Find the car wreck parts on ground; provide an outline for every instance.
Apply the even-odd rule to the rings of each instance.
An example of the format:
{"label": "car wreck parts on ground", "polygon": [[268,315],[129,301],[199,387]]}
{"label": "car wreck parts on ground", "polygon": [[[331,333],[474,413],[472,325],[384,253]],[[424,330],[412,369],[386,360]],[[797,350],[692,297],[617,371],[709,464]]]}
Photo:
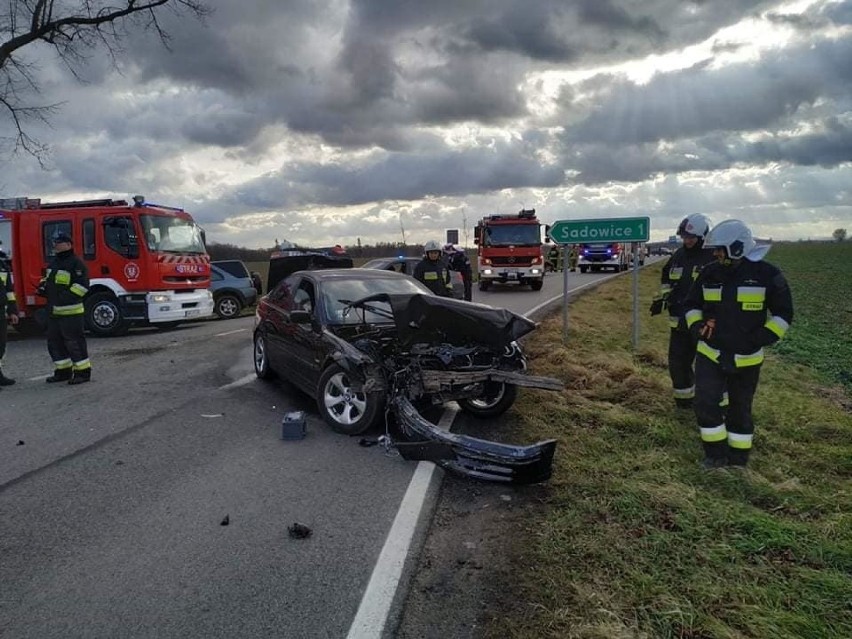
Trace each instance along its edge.
{"label": "car wreck parts on ground", "polygon": [[[419,410],[454,400],[465,413],[481,418],[497,417],[512,406],[519,386],[561,391],[563,384],[557,379],[527,375],[524,356],[516,340],[535,329],[535,323],[509,311],[428,295],[392,295],[380,294],[349,303],[349,312],[382,313],[389,306],[388,318],[394,321],[392,339],[384,332],[363,335],[341,349],[336,362],[346,374],[349,390],[357,395],[380,393],[385,397],[387,411],[393,415],[397,433],[390,439],[404,459],[432,461],[451,471],[479,479],[524,484],[546,481],[550,477],[556,441],[551,439],[528,446],[509,445],[457,434],[441,429],[422,416]],[[335,411],[335,393],[328,383],[321,391],[320,410],[333,427],[339,417],[329,413]],[[352,356],[349,346],[368,357]],[[341,396],[339,405],[342,409],[346,396]]]}

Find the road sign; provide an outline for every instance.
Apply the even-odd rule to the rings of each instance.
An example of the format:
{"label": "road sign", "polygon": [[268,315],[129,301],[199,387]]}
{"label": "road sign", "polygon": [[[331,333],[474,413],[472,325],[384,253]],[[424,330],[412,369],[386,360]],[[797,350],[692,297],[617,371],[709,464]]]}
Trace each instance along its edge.
{"label": "road sign", "polygon": [[446,229],[446,242],[450,244],[459,244],[459,229]]}
{"label": "road sign", "polygon": [[551,225],[549,235],[553,241],[560,244],[583,243],[628,242],[644,242],[649,240],[649,231],[650,221],[649,217],[638,217],[636,218],[618,218],[575,220],[558,220]]}

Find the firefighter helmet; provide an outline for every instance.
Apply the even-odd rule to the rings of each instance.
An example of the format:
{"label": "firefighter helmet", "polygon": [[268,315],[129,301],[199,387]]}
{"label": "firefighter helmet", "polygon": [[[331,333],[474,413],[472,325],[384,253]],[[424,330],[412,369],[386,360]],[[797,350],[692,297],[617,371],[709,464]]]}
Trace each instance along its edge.
{"label": "firefighter helmet", "polygon": [[717,248],[724,249],[728,259],[736,260],[746,258],[752,261],[758,261],[770,250],[768,245],[758,247],[748,226],[740,220],[725,220],[714,227],[708,235],[705,241],[705,248]]}
{"label": "firefighter helmet", "polygon": [[431,252],[441,252],[441,247],[438,241],[434,240],[428,240],[424,245],[424,254]]}
{"label": "firefighter helmet", "polygon": [[691,235],[697,237],[701,240],[705,239],[710,230],[711,222],[707,217],[701,214],[691,214],[683,219],[677,229],[677,235],[681,237],[685,235]]}

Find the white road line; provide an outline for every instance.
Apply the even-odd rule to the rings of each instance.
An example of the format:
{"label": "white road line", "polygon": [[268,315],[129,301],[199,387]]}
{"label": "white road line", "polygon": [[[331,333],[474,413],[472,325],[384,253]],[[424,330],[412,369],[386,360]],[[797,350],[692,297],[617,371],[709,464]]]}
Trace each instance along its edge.
{"label": "white road line", "polygon": [[219,387],[218,390],[225,390],[240,387],[250,383],[258,378],[255,373],[250,373],[241,378],[234,381],[228,384]]}
{"label": "white road line", "polygon": [[245,332],[249,329],[243,328],[242,329],[238,329],[226,332],[215,334],[214,336],[218,337],[221,336],[225,336],[243,332]]}

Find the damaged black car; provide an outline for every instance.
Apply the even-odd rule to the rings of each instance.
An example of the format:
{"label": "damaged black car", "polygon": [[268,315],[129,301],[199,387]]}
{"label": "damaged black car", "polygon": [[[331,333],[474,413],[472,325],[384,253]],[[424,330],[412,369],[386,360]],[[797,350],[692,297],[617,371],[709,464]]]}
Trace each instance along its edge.
{"label": "damaged black car", "polygon": [[254,333],[254,363],[257,376],[265,380],[279,375],[316,399],[320,415],[335,431],[349,435],[360,434],[381,421],[395,423],[394,443],[405,459],[429,459],[453,471],[483,479],[519,483],[536,483],[550,477],[556,442],[550,439],[528,446],[514,446],[455,434],[437,427],[420,414],[425,408],[455,400],[463,412],[483,419],[497,416],[510,409],[521,386],[561,390],[560,380],[527,375],[525,357],[516,340],[535,329],[535,323],[507,310],[433,295],[423,284],[407,276],[389,271],[349,268],[299,271],[283,279],[258,305]]}

